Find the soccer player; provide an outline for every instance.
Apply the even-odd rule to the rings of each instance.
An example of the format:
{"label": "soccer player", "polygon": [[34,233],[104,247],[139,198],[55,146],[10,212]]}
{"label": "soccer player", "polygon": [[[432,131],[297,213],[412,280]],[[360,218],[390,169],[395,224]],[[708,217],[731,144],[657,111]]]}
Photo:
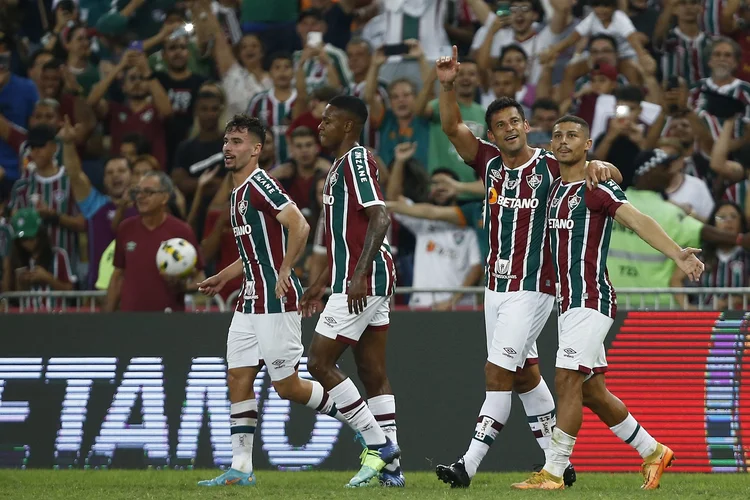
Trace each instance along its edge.
{"label": "soccer player", "polygon": [[[544,468],[525,481],[511,486],[517,489],[564,489],[563,472],[569,461],[583,417],[582,406],[588,407],[621,439],[632,446],[643,458],[642,472],[644,477],[643,489],[657,489],[663,472],[672,462],[674,455],[671,449],[655,440],[635,419],[621,401],[607,390],[604,375],[607,365],[603,343],[616,314],[616,295],[607,275],[607,250],[614,220],[638,234],[642,239],[671,259],[692,281],[700,278],[704,265],[694,256],[699,250],[691,248],[681,249],[650,216],[645,215],[629,204],[618,184],[612,180],[599,184],[597,189],[587,190],[585,184],[586,155],[592,146],[587,123],[578,117],[566,116],[557,121],[553,129],[551,146],[560,166],[561,177],[552,184],[547,211],[550,244],[556,279],[559,346],[556,361],[557,422]],[[662,150],[654,150],[652,161],[644,163],[635,174],[639,176],[658,166],[667,155]]]}
{"label": "soccer player", "polygon": [[[489,242],[485,273],[485,313],[488,360],[485,367],[486,397],[479,414],[473,438],[466,453],[453,464],[436,466],[437,477],[453,487],[468,487],[482,460],[510,416],[512,390],[519,394],[533,432],[542,450],[548,449],[555,422],[555,407],[553,398],[539,371],[535,342],[550,315],[553,305],[553,277],[550,260],[544,253],[546,232],[545,221],[546,202],[551,184],[559,175],[559,166],[553,156],[545,150],[528,146],[526,137],[529,127],[520,104],[511,98],[500,98],[491,104],[486,113],[488,137],[494,144],[480,141],[462,121],[453,84],[458,74],[457,50],[454,45],[452,57],[438,58],[437,70],[442,89],[439,98],[439,110],[443,130],[463,160],[473,167],[486,186],[484,226]],[[590,162],[586,178],[594,184],[620,174],[617,170],[600,162]],[[575,481],[575,472],[571,466],[567,471],[565,481],[570,484]]]}
{"label": "soccer player", "polygon": [[[397,460],[400,454],[396,436],[395,402],[385,368],[386,341],[389,322],[389,302],[395,283],[394,263],[386,236],[390,221],[378,181],[377,164],[371,153],[357,142],[368,116],[366,104],[354,96],[336,96],[325,108],[319,130],[321,145],[337,157],[329,172],[324,187],[323,198],[328,265],[301,299],[302,311],[308,316],[322,309],[321,297],[330,282],[333,292],[321,314],[310,346],[308,366],[310,373],[322,384],[351,426],[360,433],[366,445],[360,470],[346,485],[352,487],[363,486],[380,473],[379,482],[385,486],[404,486],[404,478]],[[353,382],[335,364],[349,345],[353,348],[354,359],[369,399],[365,403]]]}
{"label": "soccer player", "polygon": [[303,353],[301,338],[301,318],[298,312],[302,288],[291,266],[304,250],[310,228],[303,215],[278,183],[265,170],[258,168],[258,158],[266,137],[265,128],[258,119],[243,115],[237,115],[226,125],[223,150],[225,168],[231,173],[235,187],[230,197],[230,219],[240,256],[233,264],[199,284],[199,291],[213,297],[231,280],[244,274],[245,279],[229,329],[227,344],[228,382],[231,405],[230,426],[233,459],[231,468],[216,478],[197,483],[202,486],[254,485],[252,450],[258,407],[253,388],[254,380],[264,363],[267,367],[273,386],[280,397],[299,403],[343,421],[333,402],[318,382],[300,379],[296,367]]}

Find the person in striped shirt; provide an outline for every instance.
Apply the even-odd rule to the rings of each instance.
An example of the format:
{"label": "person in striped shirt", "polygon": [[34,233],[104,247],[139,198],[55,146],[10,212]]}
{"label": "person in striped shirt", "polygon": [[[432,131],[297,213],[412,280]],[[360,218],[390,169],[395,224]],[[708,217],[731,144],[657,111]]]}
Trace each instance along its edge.
{"label": "person in striped shirt", "polygon": [[[346,50],[352,73],[353,81],[346,90],[345,93],[364,100],[368,105],[368,118],[359,142],[366,147],[377,149],[379,145],[379,127],[381,120],[382,110],[388,107],[389,100],[386,83],[378,78],[379,71],[385,61],[385,58],[373,57],[373,48],[367,41],[361,38],[353,38],[347,45]],[[373,109],[372,102],[379,108]],[[420,48],[420,58],[424,59]]]}
{"label": "person in striped shirt", "polygon": [[[690,86],[709,76],[709,69],[706,57],[711,40],[710,35],[700,29],[699,22],[702,5],[702,0],[679,0],[676,13],[677,25],[664,34],[654,33],[654,44],[661,49],[662,55],[661,61],[662,79],[667,82],[671,77],[683,77]],[[667,9],[673,9],[671,0],[667,5]]]}
{"label": "person in striped shirt", "polygon": [[[360,470],[347,484],[352,487],[362,486],[378,475],[381,485],[401,487],[406,484],[397,459],[400,455],[396,434],[395,400],[386,374],[385,357],[390,308],[389,303],[395,284],[394,262],[386,235],[390,222],[378,179],[378,169],[373,154],[357,143],[368,114],[365,102],[353,96],[337,96],[331,100],[324,111],[319,133],[321,144],[333,152],[337,159],[328,174],[323,195],[326,246],[328,254],[328,266],[307,290],[300,301],[306,316],[322,310],[310,348],[309,371],[328,392],[351,426],[360,433],[366,445]],[[353,382],[335,364],[351,345],[360,376],[369,398],[366,404]],[[329,282],[333,293],[323,309],[321,299]]]}
{"label": "person in striped shirt", "polygon": [[71,261],[76,265],[78,261],[78,233],[86,231],[86,221],[79,209],[71,192],[71,181],[64,167],[54,160],[58,150],[58,145],[55,130],[47,126],[38,126],[29,130],[26,141],[30,151],[29,158],[33,162],[32,175],[15,182],[12,189],[10,205],[12,211],[30,207],[35,208],[46,224],[53,245],[65,250]]}
{"label": "person in striped shirt", "polygon": [[[584,405],[593,411],[614,434],[637,450],[644,460],[641,470],[644,477],[643,489],[657,489],[665,469],[671,465],[674,455],[671,449],[655,440],[635,419],[621,401],[607,390],[605,382],[606,362],[604,341],[614,321],[617,307],[616,296],[607,273],[607,254],[614,220],[630,229],[650,245],[675,262],[691,280],[698,281],[705,265],[695,256],[700,249],[679,247],[656,221],[631,205],[617,183],[612,180],[599,184],[597,189],[589,190],[586,186],[586,156],[592,146],[588,124],[580,118],[568,115],[558,120],[553,130],[551,147],[560,166],[561,177],[555,180],[550,190],[546,224],[549,232],[549,244],[555,273],[559,347],[557,352],[555,381],[558,403],[557,421],[543,469],[522,482],[511,485],[516,489],[564,489],[563,474],[573,450],[582,422]],[[667,155],[663,151],[655,150],[650,160],[642,164],[636,176],[658,167]]]}
{"label": "person in striped shirt", "polygon": [[255,485],[252,460],[253,439],[258,417],[258,406],[252,383],[265,363],[274,387],[280,397],[296,402],[344,421],[333,400],[318,382],[300,379],[296,369],[303,352],[301,337],[301,317],[298,313],[302,287],[292,267],[304,249],[309,231],[309,226],[299,210],[276,180],[258,166],[258,158],[265,140],[265,128],[258,119],[247,115],[236,115],[226,124],[223,150],[225,167],[232,175],[234,186],[230,200],[230,220],[240,257],[232,264],[199,284],[199,291],[210,296],[217,294],[233,279],[244,275],[244,282],[229,329],[227,344],[228,382],[231,405],[230,426],[233,458],[231,468],[214,479],[199,482],[199,486]]}
{"label": "person in striped shirt", "polygon": [[247,111],[249,115],[258,118],[264,126],[272,131],[274,139],[275,161],[276,166],[288,160],[289,156],[286,133],[292,117],[292,111],[297,98],[297,92],[292,84],[293,76],[293,63],[291,55],[284,53],[276,53],[271,56],[269,72],[274,87],[256,94],[250,102]]}
{"label": "person in striped shirt", "polygon": [[324,44],[322,38],[327,29],[323,14],[319,9],[311,8],[301,12],[298,18],[297,31],[303,44],[303,49],[294,53],[294,64],[296,68],[302,67],[308,95],[315,89],[326,85],[336,88],[347,88],[353,81],[352,73],[349,67],[345,52],[329,43]]}

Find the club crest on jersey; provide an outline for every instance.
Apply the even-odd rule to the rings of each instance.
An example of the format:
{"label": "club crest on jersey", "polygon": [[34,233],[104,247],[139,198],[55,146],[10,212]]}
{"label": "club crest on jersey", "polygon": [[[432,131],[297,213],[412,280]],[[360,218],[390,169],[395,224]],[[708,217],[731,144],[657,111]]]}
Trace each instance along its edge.
{"label": "club crest on jersey", "polygon": [[338,171],[333,171],[329,177],[329,186],[331,186],[331,187],[335,185],[337,181],[339,176]]}
{"label": "club crest on jersey", "polygon": [[238,204],[238,210],[241,215],[244,216],[247,210],[248,206],[248,204],[246,200],[241,200]]}
{"label": "club crest on jersey", "polygon": [[54,199],[58,202],[58,203],[63,201],[66,197],[66,193],[62,190],[55,190],[53,194]]}
{"label": "club crest on jersey", "polygon": [[503,184],[503,189],[506,190],[514,190],[517,188],[520,183],[520,179],[511,179],[507,176]]}
{"label": "club crest on jersey", "polygon": [[531,189],[536,189],[542,182],[542,174],[533,174],[526,176],[526,179],[527,183]]}
{"label": "club crest on jersey", "polygon": [[577,195],[574,195],[568,199],[568,205],[570,210],[574,209],[579,205],[581,201],[581,197]]}

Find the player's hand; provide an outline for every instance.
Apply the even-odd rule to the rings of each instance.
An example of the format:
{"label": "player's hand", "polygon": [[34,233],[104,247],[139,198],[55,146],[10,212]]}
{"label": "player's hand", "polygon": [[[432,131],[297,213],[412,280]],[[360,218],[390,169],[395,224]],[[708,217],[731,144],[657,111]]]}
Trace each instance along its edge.
{"label": "player's hand", "polygon": [[592,190],[597,188],[599,183],[603,183],[609,181],[611,178],[611,174],[608,167],[602,162],[597,160],[594,160],[589,162],[584,168],[586,183],[588,189]]}
{"label": "player's hand", "polygon": [[277,299],[279,299],[284,296],[285,296],[288,290],[291,283],[291,267],[282,266],[279,271],[278,277],[275,289],[275,294]]}
{"label": "player's hand", "polygon": [[215,275],[210,277],[197,284],[198,289],[201,293],[210,297],[214,297],[218,293],[220,292],[226,283],[226,282],[219,273]]}
{"label": "player's hand", "polygon": [[309,317],[323,310],[322,297],[325,291],[324,287],[316,283],[311,286],[305,291],[300,299],[300,308],[301,314],[305,317]]}
{"label": "player's hand", "polygon": [[675,261],[678,267],[688,276],[691,281],[698,281],[704,270],[705,266],[696,256],[702,250],[688,247],[681,250]]}
{"label": "player's hand", "polygon": [[350,282],[347,293],[349,314],[358,314],[364,312],[367,305],[367,281],[365,276],[355,272],[355,273]]}
{"label": "player's hand", "polygon": [[458,55],[457,48],[454,44],[452,48],[452,56],[446,56],[438,58],[436,62],[436,73],[438,79],[444,88],[452,86],[457,76],[460,65],[458,61]]}

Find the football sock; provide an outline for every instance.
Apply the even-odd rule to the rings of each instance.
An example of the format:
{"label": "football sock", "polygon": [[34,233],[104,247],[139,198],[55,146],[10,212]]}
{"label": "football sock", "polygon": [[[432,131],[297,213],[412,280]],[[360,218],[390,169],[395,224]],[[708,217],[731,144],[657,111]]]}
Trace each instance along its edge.
{"label": "football sock", "polygon": [[361,397],[352,380],[348,378],[334,387],[329,391],[329,395],[348,422],[351,427],[360,433],[368,446],[376,446],[383,445],[386,441],[386,437],[367,405]]}
{"label": "football sock", "polygon": [[480,411],[473,438],[464,457],[464,464],[469,477],[473,477],[486,453],[509,418],[511,406],[511,391],[487,391],[485,400]]}
{"label": "football sock", "polygon": [[543,377],[539,384],[533,389],[525,393],[518,394],[524,407],[529,425],[541,449],[546,451],[550,447],[550,443],[553,430],[556,424],[556,415],[554,399]]}
{"label": "football sock", "polygon": [[569,460],[572,453],[577,438],[569,435],[556,427],[553,432],[549,449],[547,453],[547,458],[543,469],[555,477],[562,478],[565,470],[570,462]]}
{"label": "football sock", "polygon": [[629,413],[624,421],[610,428],[611,431],[619,438],[632,447],[645,459],[654,453],[657,447],[657,442],[645,429],[640,426],[635,418]]}
{"label": "football sock", "polygon": [[[398,444],[397,435],[395,397],[392,395],[381,395],[369,399],[367,403],[371,411],[383,432],[394,444]],[[385,467],[386,471],[395,472],[400,466],[400,459],[396,459]]]}
{"label": "football sock", "polygon": [[230,426],[232,453],[233,458],[231,468],[246,473],[251,473],[253,470],[252,455],[253,442],[257,421],[257,400],[253,399],[231,404],[230,417]]}
{"label": "football sock", "polygon": [[321,384],[313,379],[309,381],[312,385],[312,389],[310,399],[306,404],[307,407],[312,409],[319,413],[328,415],[348,425],[348,422],[341,412],[339,412],[335,404],[328,394],[324,390]]}

